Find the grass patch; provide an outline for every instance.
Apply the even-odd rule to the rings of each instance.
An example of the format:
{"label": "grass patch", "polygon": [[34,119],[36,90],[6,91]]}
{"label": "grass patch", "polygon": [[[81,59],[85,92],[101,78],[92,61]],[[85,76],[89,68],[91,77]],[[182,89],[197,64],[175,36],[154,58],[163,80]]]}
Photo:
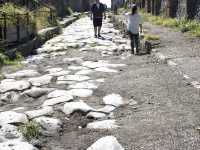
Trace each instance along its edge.
{"label": "grass patch", "polygon": [[38,138],[40,134],[40,127],[38,123],[31,121],[23,125],[19,126],[18,130],[19,128],[19,130],[28,141],[32,140],[30,139]]}
{"label": "grass patch", "polygon": [[152,41],[160,40],[160,37],[156,35],[145,34],[144,37],[145,40]]}
{"label": "grass patch", "polygon": [[169,18],[162,16],[153,16],[153,15],[142,12],[141,11],[142,17],[143,15],[144,20],[148,21],[156,25],[159,25],[167,27],[174,28],[178,29],[184,33],[185,32],[191,33],[193,36],[200,37],[200,23],[196,20],[181,19],[177,19]]}

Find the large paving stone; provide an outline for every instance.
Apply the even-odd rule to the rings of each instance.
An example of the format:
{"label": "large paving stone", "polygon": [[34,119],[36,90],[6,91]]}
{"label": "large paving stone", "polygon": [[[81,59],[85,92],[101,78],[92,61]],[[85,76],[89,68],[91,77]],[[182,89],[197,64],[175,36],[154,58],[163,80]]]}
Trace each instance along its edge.
{"label": "large paving stone", "polygon": [[98,87],[98,86],[91,82],[79,82],[81,83],[76,83],[69,86],[70,89],[97,89]]}
{"label": "large paving stone", "polygon": [[68,91],[64,90],[57,90],[53,91],[47,95],[47,98],[50,98],[48,99],[53,98],[60,97],[69,96],[69,95]]}
{"label": "large paving stone", "polygon": [[118,71],[114,69],[112,69],[105,67],[99,67],[101,68],[96,68],[95,71],[109,73],[117,73]]}
{"label": "large paving stone", "polygon": [[107,136],[105,137],[104,137],[95,142],[92,146],[87,149],[88,150],[124,150],[124,149],[119,143],[115,137],[111,136]]}
{"label": "large paving stone", "polygon": [[8,78],[22,78],[33,77],[41,75],[35,70],[21,70],[23,71],[19,71],[15,73],[9,74],[5,74],[5,77]]}
{"label": "large paving stone", "polygon": [[28,122],[28,119],[26,115],[21,113],[19,113],[12,111],[4,111],[6,112],[1,112],[0,115],[0,125],[4,124],[17,123],[24,123]]}
{"label": "large paving stone", "polygon": [[26,89],[30,88],[31,85],[30,82],[26,81],[16,81],[12,80],[12,81],[7,80],[5,81],[1,81],[0,88],[0,93],[4,93],[10,91],[22,91]]}
{"label": "large paving stone", "polygon": [[25,113],[28,117],[30,119],[36,118],[42,116],[48,115],[48,116],[53,114],[54,112],[53,107],[47,106],[45,107],[44,107],[40,109],[36,110],[26,111]]}
{"label": "large paving stone", "polygon": [[80,81],[78,82],[88,80],[90,79],[90,77],[82,75],[68,75],[59,77],[58,78],[57,80],[60,81],[66,81],[64,80],[71,81]]}
{"label": "large paving stone", "polygon": [[29,90],[27,90],[22,93],[31,97],[36,98],[40,97],[52,91],[54,89],[46,88],[33,87]]}
{"label": "large paving stone", "polygon": [[63,96],[49,99],[44,101],[45,102],[41,105],[44,106],[51,106],[65,102],[67,102],[73,100],[73,96],[68,94],[68,95]]}
{"label": "large paving stone", "polygon": [[87,128],[92,129],[114,129],[119,128],[119,127],[116,122],[116,120],[104,120],[102,121],[98,121],[92,122],[87,124]]}
{"label": "large paving stone", "polygon": [[82,101],[78,102],[70,102],[65,104],[63,110],[64,113],[68,115],[72,114],[73,112],[80,111],[84,113],[94,110],[94,109]]}
{"label": "large paving stone", "polygon": [[61,132],[63,127],[63,124],[60,119],[51,118],[47,117],[40,117],[33,120],[35,121],[41,125],[43,130],[43,133],[46,135],[53,135]]}
{"label": "large paving stone", "polygon": [[87,67],[79,66],[69,66],[68,69],[71,70],[76,70],[74,71],[79,70],[84,70],[89,69]]}
{"label": "large paving stone", "polygon": [[17,127],[13,125],[7,124],[5,124],[1,126],[0,129],[0,143],[5,142],[9,140],[24,141],[22,134],[19,132]]}
{"label": "large paving stone", "polygon": [[104,103],[107,105],[112,105],[118,107],[124,105],[123,98],[118,94],[112,94],[105,96],[103,99]]}
{"label": "large paving stone", "polygon": [[46,70],[47,72],[51,74],[52,73],[56,73],[64,70],[62,69],[64,68],[50,68]]}
{"label": "large paving stone", "polygon": [[51,83],[53,79],[53,77],[49,75],[42,75],[44,76],[33,78],[31,78],[27,81],[31,82],[31,84],[35,86],[39,86],[46,85]]}
{"label": "large paving stone", "polygon": [[94,71],[90,69],[83,69],[85,70],[81,70],[76,73],[78,75],[87,75],[93,73]]}
{"label": "large paving stone", "polygon": [[92,90],[88,89],[70,89],[72,90],[68,90],[68,94],[70,94],[70,95],[84,98],[92,96],[93,92]]}
{"label": "large paving stone", "polygon": [[32,145],[27,142],[12,141],[8,141],[6,142],[0,143],[0,150],[39,150],[36,148]]}
{"label": "large paving stone", "polygon": [[97,112],[90,112],[87,114],[87,118],[92,119],[99,119],[107,117],[106,116],[106,114],[105,113]]}

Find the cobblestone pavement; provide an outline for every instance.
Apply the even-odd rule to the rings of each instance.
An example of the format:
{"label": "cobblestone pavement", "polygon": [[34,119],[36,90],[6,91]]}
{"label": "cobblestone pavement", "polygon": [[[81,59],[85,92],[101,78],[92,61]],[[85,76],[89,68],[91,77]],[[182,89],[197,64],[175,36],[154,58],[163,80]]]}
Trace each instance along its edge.
{"label": "cobblestone pavement", "polygon": [[[23,66],[15,71],[11,68],[4,68],[3,71],[5,77],[0,84],[1,109],[0,118],[0,150],[34,150],[38,149],[49,150],[121,150],[125,149],[130,150],[148,150],[195,149],[199,149],[199,134],[198,130],[199,122],[199,95],[180,75],[175,69],[171,69],[164,64],[160,64],[150,56],[134,56],[130,55],[128,43],[127,39],[123,39],[119,33],[108,20],[104,22],[102,34],[103,38],[99,39],[94,38],[91,21],[88,17],[84,17],[63,30],[62,34],[46,42],[42,47],[38,49],[38,55],[32,56],[22,62]],[[27,124],[31,121],[37,122],[40,127],[41,136],[38,139],[26,140],[18,129],[21,124]]]}

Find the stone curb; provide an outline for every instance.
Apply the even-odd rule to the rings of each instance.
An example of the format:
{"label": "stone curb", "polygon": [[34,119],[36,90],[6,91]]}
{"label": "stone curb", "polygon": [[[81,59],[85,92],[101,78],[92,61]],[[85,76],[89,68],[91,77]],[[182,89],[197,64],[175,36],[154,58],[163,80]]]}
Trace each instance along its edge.
{"label": "stone curb", "polygon": [[81,14],[79,13],[77,13],[73,15],[63,19],[63,21],[61,21],[61,25],[60,26],[52,27],[40,30],[35,38],[31,40],[26,43],[20,45],[7,51],[8,56],[12,58],[13,58],[16,53],[19,52],[20,52],[22,56],[26,57],[30,55],[34,55],[37,54],[36,49],[40,47],[42,45],[47,41],[54,37],[56,35],[60,34],[62,32],[62,28],[69,26],[71,24],[80,18]]}

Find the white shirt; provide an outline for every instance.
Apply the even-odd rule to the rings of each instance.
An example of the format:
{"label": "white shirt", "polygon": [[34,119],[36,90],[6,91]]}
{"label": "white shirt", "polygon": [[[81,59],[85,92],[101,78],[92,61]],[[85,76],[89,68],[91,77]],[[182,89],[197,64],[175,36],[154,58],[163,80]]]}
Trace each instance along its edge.
{"label": "white shirt", "polygon": [[128,23],[127,30],[134,34],[138,34],[139,32],[139,25],[142,24],[142,20],[140,15],[136,13],[136,14],[133,15],[129,14],[125,14],[126,18],[127,16]]}

